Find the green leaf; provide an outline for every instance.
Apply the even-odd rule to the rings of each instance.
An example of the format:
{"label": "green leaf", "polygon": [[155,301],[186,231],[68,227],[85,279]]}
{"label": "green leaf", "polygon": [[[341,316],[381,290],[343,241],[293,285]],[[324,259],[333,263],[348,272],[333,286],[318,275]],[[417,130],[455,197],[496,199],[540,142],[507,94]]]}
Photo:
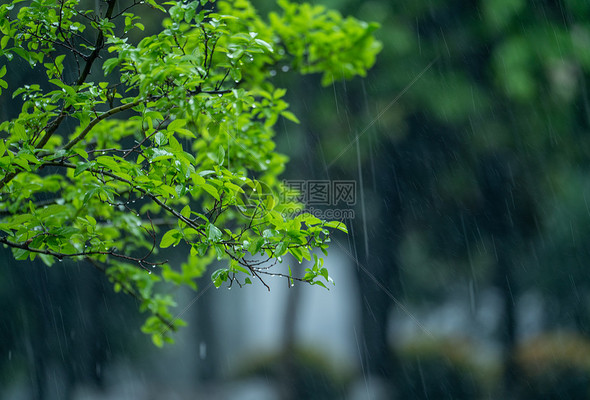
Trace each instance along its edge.
{"label": "green leaf", "polygon": [[48,81],[51,83],[52,83],[57,86],[66,91],[67,94],[71,96],[75,96],[76,94],[76,90],[72,87],[62,82],[58,79],[52,79]]}
{"label": "green leaf", "polygon": [[88,159],[89,156],[87,152],[84,150],[80,148],[74,148],[71,150],[80,156],[85,159]]}
{"label": "green leaf", "polygon": [[214,153],[211,152],[207,154],[210,159],[216,163],[216,164],[221,165],[223,164],[225,155],[225,151],[221,145],[219,145],[216,152]]}
{"label": "green leaf", "polygon": [[171,131],[175,131],[185,126],[187,122],[187,120],[185,119],[175,119],[168,125],[167,129]]}
{"label": "green leaf", "polygon": [[13,135],[14,133],[16,139],[23,140],[27,139],[26,138],[26,131],[24,126],[17,122],[15,122],[13,128]]}
{"label": "green leaf", "polygon": [[156,333],[152,335],[152,341],[154,344],[156,346],[160,348],[163,347],[164,342],[162,334],[158,333]]}
{"label": "green leaf", "polygon": [[83,172],[89,169],[93,168],[96,163],[93,161],[89,161],[91,162],[79,163],[76,167],[74,173],[74,177],[78,176],[79,175]]}
{"label": "green leaf", "polygon": [[102,67],[105,72],[105,76],[106,75],[110,74],[119,63],[119,59],[117,58],[110,58],[106,60],[103,63]]}
{"label": "green leaf", "polygon": [[209,224],[207,228],[208,240],[212,242],[217,242],[221,239],[222,235],[222,232],[215,225],[211,224]]}
{"label": "green leaf", "polygon": [[322,287],[328,290],[330,289],[322,282],[318,280],[316,280],[311,282],[312,285],[317,285]]}
{"label": "green leaf", "polygon": [[260,39],[254,39],[255,42],[265,48],[270,52],[271,52],[272,54],[273,50],[272,46],[268,43]]}
{"label": "green leaf", "polygon": [[252,256],[253,254],[253,256],[259,253],[260,249],[261,249],[265,242],[265,240],[264,238],[260,238],[251,243],[250,248],[249,246],[248,250]]}
{"label": "green leaf", "polygon": [[116,172],[120,170],[120,166],[119,165],[112,157],[108,156],[100,156],[95,159],[97,165],[106,167],[110,169],[111,171]]}
{"label": "green leaf", "polygon": [[227,280],[229,270],[227,269],[219,269],[215,271],[211,274],[211,279],[217,289],[218,288]]}
{"label": "green leaf", "polygon": [[348,234],[348,231],[346,226],[343,222],[335,221],[330,221],[325,223],[324,222],[324,227],[334,228],[339,230],[347,234]]}
{"label": "green leaf", "polygon": [[236,262],[233,262],[230,269],[241,272],[247,275],[251,275],[251,274],[250,270],[249,270]]}
{"label": "green leaf", "polygon": [[150,160],[151,162],[155,162],[165,160],[169,160],[167,159],[173,158],[174,154],[167,150],[160,148],[155,148],[153,149],[152,150],[152,156]]}
{"label": "green leaf", "polygon": [[181,210],[180,214],[184,217],[188,219],[190,218],[191,213],[191,209],[189,205],[187,205]]}
{"label": "green leaf", "polygon": [[287,119],[298,124],[301,122],[299,120],[292,112],[288,111],[282,111],[280,115]]}
{"label": "green leaf", "polygon": [[218,162],[221,166],[223,164],[225,156],[225,151],[223,147],[223,146],[220,145],[218,148],[217,155]]}
{"label": "green leaf", "polygon": [[216,243],[213,247],[215,250],[216,255],[217,253],[217,260],[219,260],[223,259],[224,256],[225,258],[225,247],[220,243]]}
{"label": "green leaf", "polygon": [[163,133],[159,131],[154,135],[154,140],[157,145],[160,146],[165,145],[168,141],[168,140],[167,136]]}
{"label": "green leaf", "polygon": [[200,187],[209,194],[217,200],[219,201],[220,200],[220,196],[218,190],[213,186],[209,184],[204,184],[200,186]]}
{"label": "green leaf", "polygon": [[275,251],[275,256],[278,257],[284,255],[287,250],[287,243],[283,241],[276,246]]}
{"label": "green leaf", "polygon": [[293,247],[295,248],[290,248],[289,251],[297,260],[300,264],[301,263],[303,259],[303,254],[299,247]]}
{"label": "green leaf", "polygon": [[180,232],[176,229],[171,229],[164,234],[161,240],[160,245],[161,248],[166,248],[172,245],[177,245],[180,240],[181,236]]}
{"label": "green leaf", "polygon": [[17,248],[13,250],[13,256],[14,256],[16,260],[25,260],[28,256],[29,252],[26,250],[18,248]]}

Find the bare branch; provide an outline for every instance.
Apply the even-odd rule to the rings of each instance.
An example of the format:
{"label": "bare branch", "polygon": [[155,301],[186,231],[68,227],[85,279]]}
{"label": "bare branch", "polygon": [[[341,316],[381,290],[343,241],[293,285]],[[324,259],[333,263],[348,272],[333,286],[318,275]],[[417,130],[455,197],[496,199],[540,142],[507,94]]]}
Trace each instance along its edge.
{"label": "bare branch", "polygon": [[29,247],[30,242],[28,241],[20,243],[11,241],[4,237],[0,237],[0,243],[13,248],[17,248],[29,251],[34,253],[43,254],[55,257],[59,260],[63,260],[64,258],[89,257],[99,255],[106,255],[136,263],[143,269],[151,273],[151,270],[146,267],[146,265],[161,265],[167,263],[167,261],[153,262],[149,262],[144,258],[139,258],[117,253],[113,250],[107,251],[95,251],[71,253],[64,253],[46,249],[35,248]]}

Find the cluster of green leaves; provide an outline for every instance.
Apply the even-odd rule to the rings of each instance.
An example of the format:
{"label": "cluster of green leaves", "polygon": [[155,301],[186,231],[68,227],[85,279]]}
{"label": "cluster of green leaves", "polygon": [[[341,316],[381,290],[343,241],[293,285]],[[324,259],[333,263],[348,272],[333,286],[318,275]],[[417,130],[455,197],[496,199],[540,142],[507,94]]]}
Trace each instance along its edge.
{"label": "cluster of green leaves", "polygon": [[[335,77],[361,75],[372,65],[380,44],[370,35],[375,26],[316,7],[280,2],[284,14],[273,14],[267,24],[247,1],[228,2],[132,0],[107,0],[103,10],[84,9],[78,0],[15,0],[0,6],[0,56],[10,61],[17,55],[35,68],[42,66],[47,79],[14,89],[13,98],[22,98],[21,114],[0,124],[0,243],[12,248],[16,259],[40,259],[49,266],[61,259],[87,260],[106,273],[117,289],[139,298],[142,309],[150,313],[143,329],[159,345],[171,340],[169,333],[184,323],[172,314],[173,298],[165,292],[172,284],[197,288],[195,281],[215,259],[227,262],[227,266],[211,274],[216,288],[226,282],[251,283],[271,274],[319,285],[331,281],[320,259],[312,253],[315,248],[326,252],[332,228],[346,230],[343,223],[323,221],[309,214],[290,217],[275,196],[251,195],[264,186],[271,194],[282,189],[278,177],[287,158],[275,151],[273,124],[281,117],[297,122],[283,98],[286,90],[273,87],[269,72],[278,65],[288,65],[302,73],[322,72],[325,84]],[[143,6],[162,12],[163,28],[159,33],[134,40],[129,34],[146,28],[132,11]],[[159,249],[180,245],[187,249],[187,261],[177,269],[157,256]],[[271,268],[289,253],[299,262],[315,260],[312,268],[281,274]],[[0,88],[7,88],[5,65],[0,70]],[[104,78],[96,73],[101,64]]]}

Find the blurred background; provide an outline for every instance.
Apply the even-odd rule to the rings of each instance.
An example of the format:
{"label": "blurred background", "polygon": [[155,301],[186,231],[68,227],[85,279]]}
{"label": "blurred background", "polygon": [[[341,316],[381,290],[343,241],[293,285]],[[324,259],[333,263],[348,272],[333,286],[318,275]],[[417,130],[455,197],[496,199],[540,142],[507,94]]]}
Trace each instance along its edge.
{"label": "blurred background", "polygon": [[[590,399],[590,103],[587,80],[590,76],[590,3],[584,0],[432,0],[396,1],[325,0],[320,3],[361,19],[380,22],[382,28],[376,32],[384,47],[368,77],[322,87],[318,76],[299,77],[287,70],[273,71],[276,86],[288,88],[288,99],[302,124],[279,121],[277,128],[278,149],[291,157],[284,178],[290,181],[355,181],[355,201],[345,205],[355,216],[345,220],[351,234],[335,236],[326,263],[336,284],[328,290],[300,285],[289,289],[282,279],[270,283],[270,293],[259,283],[241,289],[211,288],[209,276],[203,277],[197,293],[180,293],[178,310],[189,323],[173,345],[159,350],[140,332],[141,318],[132,299],[113,292],[110,283],[89,265],[65,263],[52,267],[16,261],[3,249],[0,281],[0,397],[8,399],[162,399]],[[8,66],[11,89],[35,78],[33,73],[15,60]],[[0,117],[4,119],[16,112],[8,94],[0,97]],[[257,1],[262,14],[274,8],[274,3]]]}

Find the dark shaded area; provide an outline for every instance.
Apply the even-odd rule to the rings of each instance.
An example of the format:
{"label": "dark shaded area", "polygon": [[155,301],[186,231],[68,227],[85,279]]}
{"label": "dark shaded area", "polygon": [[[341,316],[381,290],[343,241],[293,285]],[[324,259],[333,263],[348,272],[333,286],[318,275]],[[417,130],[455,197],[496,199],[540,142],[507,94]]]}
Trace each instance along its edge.
{"label": "dark shaded area", "polygon": [[[590,370],[580,366],[573,367],[569,378],[549,368],[530,378],[521,373],[528,365],[517,355],[538,332],[528,331],[519,306],[528,293],[538,294],[544,313],[538,323],[542,330],[587,332],[587,227],[588,148],[587,47],[587,26],[582,22],[590,13],[589,5],[566,1],[529,3],[504,1],[466,3],[449,1],[405,4],[345,1],[342,9],[358,17],[379,20],[383,24],[381,35],[385,49],[377,66],[364,82],[350,82],[319,90],[316,81],[306,90],[317,93],[299,112],[310,114],[321,144],[323,164],[331,167],[318,175],[361,181],[366,204],[357,204],[355,221],[351,220],[355,261],[368,269],[357,268],[362,307],[365,372],[385,379],[403,399],[420,395],[433,398],[474,398],[486,392],[502,397],[534,398],[544,391],[535,386],[550,376],[553,385],[572,398],[586,398],[587,392],[575,383],[590,379]],[[445,375],[449,362],[428,359],[412,363],[382,349],[390,347],[391,310],[398,307],[389,292],[406,304],[433,311],[457,290],[470,291],[473,305],[490,288],[501,298],[500,319],[494,334],[500,370],[492,387],[470,380],[469,374],[456,370],[452,378]],[[416,255],[407,255],[408,244],[420,246],[418,259],[438,265],[435,275],[429,265],[416,266]],[[342,150],[357,138],[359,143]]]}
{"label": "dark shaded area", "polygon": [[[7,379],[22,370],[26,371],[26,378],[32,399],[59,398],[70,399],[75,385],[86,384],[99,389],[103,387],[105,369],[118,358],[130,359],[138,349],[133,346],[126,333],[132,325],[139,327],[139,319],[133,309],[132,300],[123,295],[114,293],[109,282],[87,266],[66,263],[58,268],[51,269],[35,263],[13,261],[3,250],[5,262],[1,282],[0,307],[3,311],[0,317],[0,352],[8,356],[0,366],[0,375]],[[143,342],[149,342],[140,336]]]}

